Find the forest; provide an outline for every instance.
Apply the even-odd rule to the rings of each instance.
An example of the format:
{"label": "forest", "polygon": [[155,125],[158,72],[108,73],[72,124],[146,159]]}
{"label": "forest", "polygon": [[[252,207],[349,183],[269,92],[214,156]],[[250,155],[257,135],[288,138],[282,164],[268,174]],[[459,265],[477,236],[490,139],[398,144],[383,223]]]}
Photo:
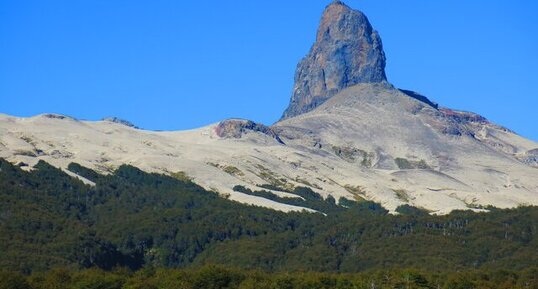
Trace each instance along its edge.
{"label": "forest", "polygon": [[272,273],[256,270],[244,270],[227,268],[223,266],[207,265],[200,268],[190,269],[155,268],[149,267],[133,272],[121,267],[107,272],[101,269],[72,270],[54,269],[44,272],[38,272],[27,275],[12,272],[0,271],[0,289],[123,289],[307,289],[392,289],[396,288],[407,289],[517,289],[538,288],[538,269],[530,268],[517,272],[505,270],[488,271],[480,270],[473,270],[466,272],[432,273],[411,269],[389,270],[380,270],[349,274],[310,272]]}
{"label": "forest", "polygon": [[[377,203],[364,201],[325,199],[307,188],[297,188],[294,192],[305,199],[292,202],[303,202],[321,213],[286,213],[232,202],[198,186],[186,178],[146,173],[132,166],[122,165],[113,174],[102,175],[77,164],[70,164],[68,169],[96,183],[91,187],[41,160],[30,173],[0,158],[0,288],[420,288],[537,288],[538,240],[538,207],[525,207],[503,210],[488,207],[489,212],[456,211],[446,216],[432,216],[420,209],[407,206],[399,208],[399,215],[391,215]],[[252,192],[237,186],[238,191],[270,198],[277,198],[266,191]],[[208,279],[211,284],[200,283],[206,274]]]}

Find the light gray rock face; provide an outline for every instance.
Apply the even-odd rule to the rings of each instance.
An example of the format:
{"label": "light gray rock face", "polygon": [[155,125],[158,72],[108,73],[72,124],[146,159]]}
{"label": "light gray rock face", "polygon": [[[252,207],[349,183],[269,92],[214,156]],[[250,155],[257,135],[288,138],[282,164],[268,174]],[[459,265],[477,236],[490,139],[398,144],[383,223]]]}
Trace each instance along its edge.
{"label": "light gray rock face", "polygon": [[538,149],[532,149],[534,150],[530,150],[526,153],[518,157],[519,160],[528,165],[533,167],[538,168]]}
{"label": "light gray rock face", "polygon": [[[317,166],[316,176],[323,178],[322,167],[330,169],[327,181],[318,185],[324,189],[332,181],[353,192],[358,187],[367,192],[376,192],[371,195],[367,193],[364,197],[375,199],[381,196],[392,196],[400,201],[408,202],[414,206],[433,209],[433,203],[440,204],[435,210],[443,210],[454,205],[476,208],[488,203],[498,203],[498,207],[512,197],[520,204],[538,202],[538,184],[536,178],[538,163],[538,147],[536,143],[520,137],[507,129],[492,123],[478,114],[440,107],[423,96],[413,92],[400,90],[386,83],[361,83],[342,90],[311,111],[280,121],[271,127],[288,147],[296,148],[309,157],[318,156],[321,160]],[[385,175],[388,179],[384,181],[373,181],[373,174]],[[346,172],[337,168],[343,165],[348,165],[353,168]],[[388,205],[391,201],[387,198],[378,202]],[[344,179],[338,177],[348,173],[350,178]],[[403,197],[399,194],[403,189],[407,195]]]}
{"label": "light gray rock face", "polygon": [[219,137],[224,138],[233,138],[240,139],[244,135],[249,132],[257,132],[263,134],[272,138],[276,140],[279,144],[284,144],[278,135],[271,128],[264,125],[249,120],[239,119],[229,119],[220,122],[215,128],[215,132]]}
{"label": "light gray rock face", "polygon": [[362,12],[352,9],[340,1],[335,1],[327,7],[323,13],[315,42],[309,53],[299,64],[296,72],[293,93],[289,106],[283,114],[282,119],[289,118],[312,110],[343,89],[361,83],[377,83],[386,81],[385,68],[385,57],[380,36],[372,27],[367,18]]}

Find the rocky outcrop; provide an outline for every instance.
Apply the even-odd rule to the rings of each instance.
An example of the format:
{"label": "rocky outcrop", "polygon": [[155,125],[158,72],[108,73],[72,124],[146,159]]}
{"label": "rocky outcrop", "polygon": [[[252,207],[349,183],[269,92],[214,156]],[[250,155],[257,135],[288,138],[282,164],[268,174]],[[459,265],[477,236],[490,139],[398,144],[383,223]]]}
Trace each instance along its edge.
{"label": "rocky outcrop", "polygon": [[107,118],[103,118],[102,121],[105,121],[119,124],[127,126],[135,129],[139,129],[140,128],[136,126],[132,123],[126,120],[118,118],[119,117],[105,117]]}
{"label": "rocky outcrop", "polygon": [[262,124],[259,124],[249,120],[237,119],[229,119],[219,123],[215,128],[215,132],[219,137],[224,138],[242,138],[242,136],[249,132],[255,132],[263,134],[268,136],[276,140],[279,144],[284,144],[283,142],[273,129]]}
{"label": "rocky outcrop", "polygon": [[489,124],[488,120],[482,116],[475,113],[463,111],[460,111],[447,108],[441,108],[440,110],[443,115],[447,118],[456,122],[460,124],[472,123]]}
{"label": "rocky outcrop", "polygon": [[293,93],[289,106],[283,114],[282,119],[289,118],[312,110],[343,89],[359,83],[376,83],[386,81],[385,68],[385,56],[382,45],[381,39],[376,31],[372,27],[367,18],[362,12],[352,9],[340,1],[333,1],[324,11],[318,31],[316,41],[308,54],[299,64],[296,72]]}
{"label": "rocky outcrop", "polygon": [[410,97],[415,99],[430,106],[435,109],[438,109],[439,107],[440,106],[436,103],[432,101],[425,96],[413,91],[401,89],[398,90]]}
{"label": "rocky outcrop", "polygon": [[538,168],[538,149],[534,149],[529,151],[523,155],[518,157],[519,160],[524,163],[532,167]]}

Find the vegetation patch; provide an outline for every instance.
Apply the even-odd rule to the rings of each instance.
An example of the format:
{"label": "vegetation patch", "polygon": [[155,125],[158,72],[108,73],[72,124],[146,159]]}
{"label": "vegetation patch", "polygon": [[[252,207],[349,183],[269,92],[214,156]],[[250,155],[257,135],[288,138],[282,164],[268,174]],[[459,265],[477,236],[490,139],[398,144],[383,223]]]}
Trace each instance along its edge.
{"label": "vegetation patch", "polygon": [[328,214],[340,211],[345,208],[337,205],[335,199],[330,195],[325,199],[317,193],[306,187],[298,187],[291,191],[285,191],[287,192],[299,196],[295,198],[281,197],[271,192],[263,190],[257,191],[253,191],[243,186],[238,185],[233,188],[234,190],[245,194],[261,197],[281,203],[290,205],[303,207],[312,209],[325,214]]}
{"label": "vegetation patch", "polygon": [[20,136],[20,139],[33,146],[36,147],[37,143],[30,137],[25,135],[21,135],[23,136]]}
{"label": "vegetation patch", "polygon": [[67,168],[70,171],[93,182],[96,182],[101,176],[101,175],[92,170],[80,165],[81,164],[74,163],[70,163]]}
{"label": "vegetation patch", "polygon": [[397,158],[396,157],[395,162],[399,169],[405,170],[416,169],[431,169],[431,167],[423,160],[418,161],[414,161],[403,158]]}
{"label": "vegetation patch", "polygon": [[175,178],[184,182],[190,182],[194,179],[193,178],[189,176],[186,172],[182,171],[180,171],[176,172],[170,173],[171,176]]}
{"label": "vegetation patch", "polygon": [[410,198],[406,190],[400,189],[393,189],[394,193],[395,193],[397,198],[402,201],[407,203],[408,202],[410,201]]}
{"label": "vegetation patch", "polygon": [[308,187],[314,188],[320,190],[322,190],[322,188],[316,184],[313,184],[304,179],[300,178],[301,177],[296,177],[295,180],[296,182],[304,185]]}
{"label": "vegetation patch", "polygon": [[471,203],[466,203],[466,206],[471,209],[483,210],[487,210],[487,206],[482,205],[478,204],[478,200],[479,201],[477,198],[473,198]]}
{"label": "vegetation patch", "polygon": [[420,216],[424,216],[429,215],[430,211],[429,211],[425,209],[416,207],[406,204],[397,207],[396,212],[402,215]]}
{"label": "vegetation patch", "polygon": [[339,157],[346,161],[351,163],[360,162],[361,165],[365,167],[371,167],[372,165],[373,154],[372,154],[360,149],[352,147],[346,147],[332,146],[333,152]]}
{"label": "vegetation patch", "polygon": [[293,184],[288,183],[286,178],[283,178],[279,176],[275,173],[262,165],[258,164],[255,166],[258,170],[258,172],[254,172],[255,175],[267,182],[271,185],[277,187],[283,188],[286,191],[292,191],[295,189],[293,185]]}
{"label": "vegetation patch", "polygon": [[26,156],[31,157],[37,157],[37,155],[34,151],[26,150],[16,150],[15,152],[14,150],[14,155]]}
{"label": "vegetation patch", "polygon": [[366,192],[364,189],[364,187],[360,186],[345,185],[344,187],[348,192],[352,194],[356,202],[363,202],[367,200],[366,196]]}
{"label": "vegetation patch", "polygon": [[244,173],[238,168],[234,166],[227,165],[223,167],[222,170],[227,173],[234,176],[244,176]]}
{"label": "vegetation patch", "polygon": [[215,167],[220,169],[224,172],[228,174],[236,177],[240,177],[244,176],[244,173],[238,168],[234,166],[230,165],[223,165],[209,162],[208,164]]}
{"label": "vegetation patch", "polygon": [[106,173],[114,173],[114,172],[116,169],[117,168],[113,165],[108,163],[102,162],[100,163],[96,163],[95,166],[98,171]]}
{"label": "vegetation patch", "polygon": [[256,186],[263,189],[265,189],[282,192],[289,193],[291,193],[293,190],[286,189],[284,188],[269,184],[261,184]]}

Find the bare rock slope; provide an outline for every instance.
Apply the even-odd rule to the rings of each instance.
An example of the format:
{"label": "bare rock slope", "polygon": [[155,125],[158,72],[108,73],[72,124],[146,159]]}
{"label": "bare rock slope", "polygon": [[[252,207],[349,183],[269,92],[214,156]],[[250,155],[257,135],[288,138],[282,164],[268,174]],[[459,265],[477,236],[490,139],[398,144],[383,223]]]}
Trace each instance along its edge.
{"label": "bare rock slope", "polygon": [[[48,114],[27,118],[0,115],[0,157],[29,169],[41,159],[64,169],[73,161],[107,174],[122,164],[129,164],[151,172],[158,172],[191,179],[207,189],[216,191],[232,200],[287,211],[311,210],[233,191],[234,186],[240,185],[252,190],[261,190],[267,184],[290,191],[297,187],[308,187],[324,196],[377,201],[393,212],[401,204],[409,204],[442,214],[457,209],[479,210],[490,205],[503,208],[538,204],[538,143],[526,139],[473,113],[444,108],[415,92],[395,88],[386,79],[384,71],[385,58],[380,39],[363,14],[335,0],[323,13],[316,43],[298,68],[294,93],[282,120],[270,127],[247,120],[232,119],[191,131],[159,132],[141,130],[126,122],[111,118],[96,122],[82,121],[60,115]],[[273,194],[293,198],[298,196],[278,190]]]}
{"label": "bare rock slope", "polygon": [[336,156],[351,166],[348,172],[336,171],[331,178],[348,187],[361,187],[366,199],[377,200],[391,209],[402,202],[437,211],[488,206],[509,207],[538,203],[538,171],[532,161],[532,148],[538,144],[520,137],[507,129],[491,123],[476,114],[435,107],[411,97],[387,84],[360,84],[344,90],[310,112],[277,123],[274,127],[286,145],[300,147],[318,155],[328,154]]}

